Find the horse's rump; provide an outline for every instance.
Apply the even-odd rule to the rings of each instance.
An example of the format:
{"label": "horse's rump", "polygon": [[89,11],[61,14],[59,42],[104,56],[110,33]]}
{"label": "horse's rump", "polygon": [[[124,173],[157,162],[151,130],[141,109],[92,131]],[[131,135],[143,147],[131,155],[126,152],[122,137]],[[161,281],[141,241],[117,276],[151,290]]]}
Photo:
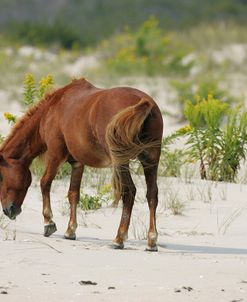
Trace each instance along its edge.
{"label": "horse's rump", "polygon": [[150,149],[160,147],[160,140],[156,140],[149,137],[144,137],[142,131],[145,121],[150,114],[154,105],[152,102],[147,99],[143,98],[136,104],[128,107],[115,115],[107,126],[105,135],[110,154],[113,167],[113,176],[114,198],[116,203],[120,200],[122,191],[122,180],[119,173],[121,167],[128,164],[131,159],[137,158],[140,154],[149,150]]}

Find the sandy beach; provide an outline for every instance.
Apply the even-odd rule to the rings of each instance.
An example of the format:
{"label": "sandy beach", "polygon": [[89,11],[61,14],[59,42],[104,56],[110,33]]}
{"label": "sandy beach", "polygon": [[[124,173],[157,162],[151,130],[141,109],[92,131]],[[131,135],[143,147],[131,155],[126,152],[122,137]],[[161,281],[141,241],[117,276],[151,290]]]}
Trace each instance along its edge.
{"label": "sandy beach", "polygon": [[[128,239],[124,250],[114,250],[111,245],[119,223],[121,208],[116,209],[106,206],[99,210],[86,213],[79,211],[79,224],[76,241],[63,240],[63,234],[66,229],[68,218],[63,211],[68,180],[55,181],[52,192],[54,219],[59,230],[49,238],[43,237],[43,230],[41,210],[41,198],[37,181],[30,188],[23,207],[23,213],[13,222],[9,223],[7,219],[2,219],[0,233],[0,301],[7,301],[117,301],[219,301],[247,301],[247,210],[246,203],[247,185],[207,183],[211,190],[211,200],[207,200],[206,193],[204,200],[200,199],[201,193],[205,188],[205,182],[195,181],[188,184],[181,180],[171,179],[160,179],[160,202],[158,210],[159,249],[157,253],[145,252],[146,241],[140,239],[145,233],[148,222],[147,218],[148,210],[145,200],[138,200],[135,205]],[[165,204],[165,197],[168,186],[184,197],[189,191],[194,200],[187,201],[182,215],[173,216]],[[82,284],[85,280],[94,284]]]}

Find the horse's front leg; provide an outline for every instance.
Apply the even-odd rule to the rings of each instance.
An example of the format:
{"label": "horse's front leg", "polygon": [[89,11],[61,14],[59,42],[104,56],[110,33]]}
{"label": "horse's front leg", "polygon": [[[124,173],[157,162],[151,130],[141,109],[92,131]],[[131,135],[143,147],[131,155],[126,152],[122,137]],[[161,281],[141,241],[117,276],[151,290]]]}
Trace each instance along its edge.
{"label": "horse's front leg", "polygon": [[71,164],[72,168],[72,170],[70,184],[68,195],[68,197],[70,205],[70,219],[68,225],[67,231],[65,233],[64,237],[67,239],[75,240],[76,238],[77,219],[76,215],[77,209],[77,205],[79,201],[80,195],[80,188],[82,176],[83,174],[84,166],[77,162]]}
{"label": "horse's front leg", "polygon": [[52,234],[57,230],[56,225],[52,220],[53,216],[50,201],[50,191],[52,182],[56,175],[60,164],[62,160],[60,160],[57,158],[51,158],[51,156],[47,162],[47,163],[45,172],[40,182],[43,201],[43,211],[42,211],[44,219],[44,237],[48,237]]}

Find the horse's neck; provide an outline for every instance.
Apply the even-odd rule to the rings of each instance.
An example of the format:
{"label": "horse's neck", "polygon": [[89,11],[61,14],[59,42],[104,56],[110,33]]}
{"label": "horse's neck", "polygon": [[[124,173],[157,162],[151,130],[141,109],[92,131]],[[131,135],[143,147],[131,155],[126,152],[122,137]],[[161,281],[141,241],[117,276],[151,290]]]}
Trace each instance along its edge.
{"label": "horse's neck", "polygon": [[32,120],[28,121],[21,126],[13,135],[6,145],[4,146],[3,151],[5,156],[11,158],[19,159],[25,161],[29,166],[33,159],[42,153],[43,145],[40,137],[39,130],[40,118],[34,122]]}

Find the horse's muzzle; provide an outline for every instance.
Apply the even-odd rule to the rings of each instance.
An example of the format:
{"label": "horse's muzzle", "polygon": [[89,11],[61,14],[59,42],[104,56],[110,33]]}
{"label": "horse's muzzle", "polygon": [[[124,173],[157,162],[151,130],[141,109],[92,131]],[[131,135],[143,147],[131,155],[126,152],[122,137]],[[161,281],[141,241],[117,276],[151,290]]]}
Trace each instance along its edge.
{"label": "horse's muzzle", "polygon": [[18,214],[19,215],[21,212],[21,208],[16,207],[13,203],[11,204],[10,204],[8,208],[3,209],[4,214],[7,216],[12,220],[14,220]]}

